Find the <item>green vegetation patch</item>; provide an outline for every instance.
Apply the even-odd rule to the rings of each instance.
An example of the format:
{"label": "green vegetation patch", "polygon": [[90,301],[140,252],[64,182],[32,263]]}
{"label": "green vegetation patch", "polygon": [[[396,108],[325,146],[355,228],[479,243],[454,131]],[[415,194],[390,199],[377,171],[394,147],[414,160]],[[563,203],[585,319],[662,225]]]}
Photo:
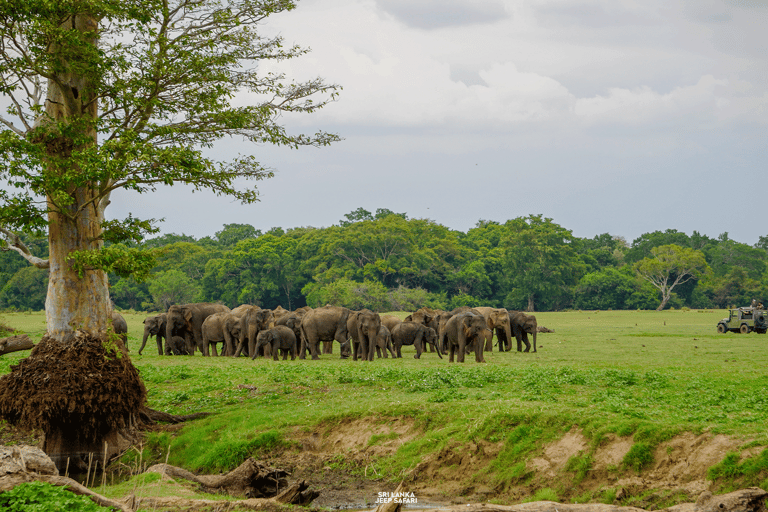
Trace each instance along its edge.
{"label": "green vegetation patch", "polygon": [[41,482],[28,482],[17,485],[9,491],[0,493],[0,510],[7,512],[43,512],[56,511],[79,512],[101,512],[105,510],[86,496],[77,495],[64,488]]}
{"label": "green vegetation patch", "polygon": [[765,488],[768,484],[768,449],[765,449],[758,454],[747,458],[742,461],[740,454],[736,452],[728,453],[721,462],[709,468],[707,478],[717,482],[719,492],[729,492],[742,488],[755,486]]}

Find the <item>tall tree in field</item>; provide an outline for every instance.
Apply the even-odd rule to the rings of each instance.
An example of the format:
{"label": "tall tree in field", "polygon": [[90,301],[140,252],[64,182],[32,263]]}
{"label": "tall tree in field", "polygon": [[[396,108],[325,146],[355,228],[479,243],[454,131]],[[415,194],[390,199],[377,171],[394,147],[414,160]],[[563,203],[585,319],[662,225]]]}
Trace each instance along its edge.
{"label": "tall tree in field", "polygon": [[662,311],[669,302],[672,292],[675,287],[692,279],[696,279],[711,272],[701,251],[671,244],[651,248],[652,257],[645,258],[634,265],[638,274],[649,282],[660,291],[662,299],[656,311]]}
{"label": "tall tree in field", "polygon": [[[285,45],[280,37],[264,37],[256,28],[270,14],[294,9],[292,0],[7,0],[0,3],[0,91],[10,106],[1,118],[0,139],[0,227],[5,247],[15,250],[35,266],[50,269],[46,308],[48,334],[35,351],[0,382],[0,415],[12,421],[46,431],[46,452],[104,450],[102,440],[131,424],[144,397],[143,387],[129,359],[105,336],[112,324],[107,272],[142,277],[152,266],[152,255],[122,245],[155,230],[150,219],[106,220],[105,211],[114,192],[124,189],[141,193],[155,190],[158,185],[188,184],[249,203],[258,200],[256,188],[236,188],[241,179],[260,180],[273,174],[249,155],[218,163],[201,152],[223,136],[238,136],[255,143],[322,146],[339,139],[334,134],[290,135],[278,122],[281,113],[312,112],[333,100],[338,88],[317,79],[295,84],[279,74],[257,73],[259,61],[295,58],[307,50]],[[113,388],[102,382],[97,392],[85,381],[65,386],[53,377],[72,368],[56,367],[54,362],[67,360],[66,350],[74,350],[85,364],[103,365],[105,358],[118,366],[108,370],[99,365],[98,375],[119,375]],[[44,260],[31,253],[17,232],[48,232],[50,256]],[[35,364],[52,376],[46,391],[29,382]],[[57,387],[68,395],[60,404],[43,393]],[[249,94],[253,104],[234,107],[235,94]],[[122,393],[121,401],[107,402],[102,395]],[[69,375],[95,372],[77,369]]]}
{"label": "tall tree in field", "polygon": [[577,240],[570,231],[555,223],[549,218],[544,218],[540,215],[532,215],[526,218],[516,218],[505,223],[506,232],[500,244],[505,251],[503,270],[511,290],[507,297],[507,302],[519,304],[524,303],[526,311],[534,311],[536,305],[544,303],[550,308],[562,307],[558,302],[567,291],[576,284],[585,270],[585,265],[578,256]]}

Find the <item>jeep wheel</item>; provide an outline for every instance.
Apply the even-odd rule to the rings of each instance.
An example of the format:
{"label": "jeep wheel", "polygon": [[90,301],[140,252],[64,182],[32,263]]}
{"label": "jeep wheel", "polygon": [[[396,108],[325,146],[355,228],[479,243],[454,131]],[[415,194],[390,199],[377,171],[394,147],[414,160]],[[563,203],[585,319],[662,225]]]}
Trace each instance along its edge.
{"label": "jeep wheel", "polygon": [[740,333],[745,334],[749,333],[750,331],[750,329],[748,325],[746,324],[742,324],[740,328]]}
{"label": "jeep wheel", "polygon": [[717,332],[722,334],[727,332],[727,329],[725,325],[721,323],[717,325]]}

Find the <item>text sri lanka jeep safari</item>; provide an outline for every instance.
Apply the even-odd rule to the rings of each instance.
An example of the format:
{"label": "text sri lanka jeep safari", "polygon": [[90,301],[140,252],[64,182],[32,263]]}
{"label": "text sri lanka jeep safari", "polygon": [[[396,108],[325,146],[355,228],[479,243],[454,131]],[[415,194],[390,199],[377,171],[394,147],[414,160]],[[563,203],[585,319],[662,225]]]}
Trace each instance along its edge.
{"label": "text sri lanka jeep safari", "polygon": [[746,334],[752,331],[765,334],[768,329],[768,310],[751,307],[729,309],[730,316],[719,321],[716,329],[720,333],[725,333],[729,331]]}

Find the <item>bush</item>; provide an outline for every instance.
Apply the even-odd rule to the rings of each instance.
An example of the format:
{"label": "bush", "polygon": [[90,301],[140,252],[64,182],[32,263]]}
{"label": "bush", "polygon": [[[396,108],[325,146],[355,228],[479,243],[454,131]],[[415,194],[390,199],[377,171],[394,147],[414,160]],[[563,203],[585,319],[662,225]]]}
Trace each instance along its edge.
{"label": "bush", "polygon": [[0,494],[0,510],[7,512],[100,512],[105,510],[85,496],[76,495],[64,488],[41,482],[29,482],[18,485],[11,490]]}

